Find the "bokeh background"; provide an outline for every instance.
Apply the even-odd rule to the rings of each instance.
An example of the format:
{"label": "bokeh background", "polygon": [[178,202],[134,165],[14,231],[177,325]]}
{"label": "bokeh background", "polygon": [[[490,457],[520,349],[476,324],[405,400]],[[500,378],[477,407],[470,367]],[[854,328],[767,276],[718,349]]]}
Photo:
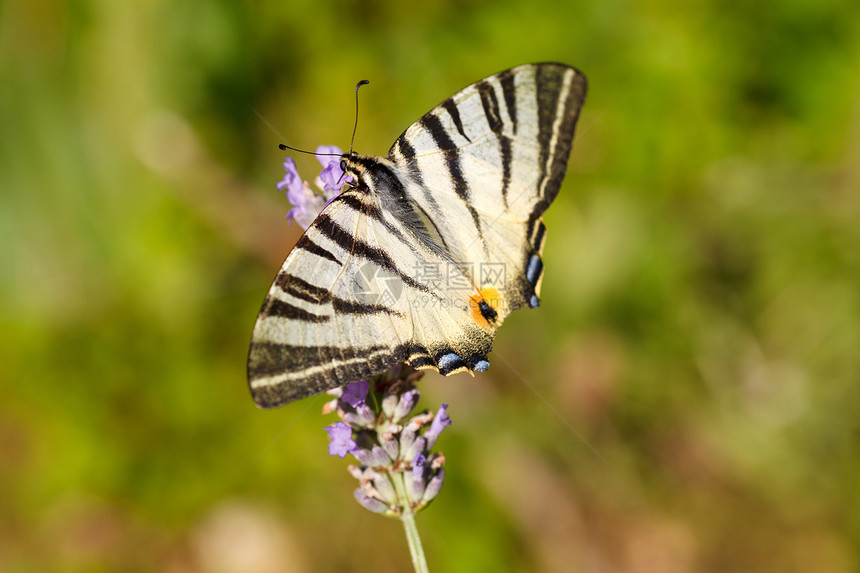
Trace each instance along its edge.
{"label": "bokeh background", "polygon": [[[491,371],[476,377],[427,375],[422,386],[426,408],[447,401],[454,422],[437,445],[448,457],[448,480],[438,500],[417,518],[432,571],[600,572],[857,571],[860,566],[860,7],[854,0],[492,2],[447,0],[419,5],[403,2],[7,0],[0,7],[0,571],[256,572],[407,571],[411,567],[401,526],[355,505],[345,461],[327,456],[321,396],[269,412],[254,408],[244,381],[247,343],[262,297],[300,230],[283,219],[289,205],[273,186],[282,177],[280,142],[308,148],[350,142],[355,81],[366,78],[356,150],[382,154],[405,127],[454,91],[493,72],[530,61],[559,60],[582,68],[591,82],[564,189],[546,216],[548,234],[542,308],[513,315],[498,335]],[[319,169],[314,158],[296,158],[306,179]]]}

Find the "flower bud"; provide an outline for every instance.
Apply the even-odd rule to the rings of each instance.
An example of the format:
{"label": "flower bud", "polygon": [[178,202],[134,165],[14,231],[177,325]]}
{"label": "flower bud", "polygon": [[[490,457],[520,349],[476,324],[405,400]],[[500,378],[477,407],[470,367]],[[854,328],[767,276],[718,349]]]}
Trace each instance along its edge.
{"label": "flower bud", "polygon": [[364,507],[369,510],[376,513],[385,513],[389,511],[389,508],[382,502],[367,495],[362,489],[359,488],[354,491],[354,497],[357,502]]}

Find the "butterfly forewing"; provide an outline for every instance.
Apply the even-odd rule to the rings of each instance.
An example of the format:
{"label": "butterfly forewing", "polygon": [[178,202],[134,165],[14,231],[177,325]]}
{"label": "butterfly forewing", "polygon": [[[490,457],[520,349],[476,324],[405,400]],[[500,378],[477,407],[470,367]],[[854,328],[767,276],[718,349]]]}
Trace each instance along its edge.
{"label": "butterfly forewing", "polygon": [[542,266],[540,258],[544,236],[541,215],[556,196],[567,165],[576,121],[585,96],[586,84],[584,76],[573,68],[559,64],[531,64],[504,71],[467,87],[436,107],[405,131],[390,149],[389,156],[404,166],[404,171],[422,177],[410,198],[432,213],[455,258],[494,274],[505,272],[506,311],[511,312],[524,305],[537,306]]}
{"label": "butterfly forewing", "polygon": [[447,374],[459,371],[485,370],[495,331],[507,315],[523,305],[537,306],[543,267],[540,257],[546,233],[540,216],[556,196],[567,165],[575,124],[586,92],[585,78],[577,70],[560,64],[530,64],[501,72],[463,89],[414,123],[395,142],[386,158],[345,154],[344,161],[357,184],[325,208],[289,254],[265,301],[253,332],[248,369],[251,392],[259,406],[273,407],[378,373],[401,361]]}

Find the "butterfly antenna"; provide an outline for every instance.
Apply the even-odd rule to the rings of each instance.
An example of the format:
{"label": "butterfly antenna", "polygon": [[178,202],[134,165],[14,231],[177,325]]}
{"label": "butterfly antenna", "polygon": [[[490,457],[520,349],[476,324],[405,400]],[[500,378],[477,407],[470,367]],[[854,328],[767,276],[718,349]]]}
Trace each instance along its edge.
{"label": "butterfly antenna", "polygon": [[359,88],[363,85],[369,84],[369,80],[362,80],[357,83],[355,90],[355,117],[354,128],[351,140],[350,149],[350,154],[352,153],[353,149],[354,138],[356,133],[357,128],[358,116],[358,92]]}
{"label": "butterfly antenna", "polygon": [[[362,80],[356,85],[355,92],[355,98],[356,106],[354,127],[350,145],[350,153],[352,153],[354,140],[357,129],[358,115],[358,89],[363,85],[369,84],[369,80]],[[302,153],[318,156],[340,156],[340,154],[328,153],[320,153],[303,150],[291,147],[284,144],[279,144],[279,149],[283,151],[290,150]]]}
{"label": "butterfly antenna", "polygon": [[340,154],[328,153],[321,153],[308,151],[295,148],[288,146],[284,144],[279,144],[279,149],[283,151],[286,150],[290,150],[302,153],[318,156],[322,155],[323,156],[340,156]]}

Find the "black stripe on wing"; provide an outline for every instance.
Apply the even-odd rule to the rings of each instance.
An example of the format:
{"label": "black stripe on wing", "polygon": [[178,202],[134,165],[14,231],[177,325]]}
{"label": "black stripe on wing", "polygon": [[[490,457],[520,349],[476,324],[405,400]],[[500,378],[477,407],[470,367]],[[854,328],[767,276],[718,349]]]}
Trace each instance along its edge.
{"label": "black stripe on wing", "polygon": [[441,104],[443,108],[447,111],[455,125],[460,135],[468,141],[472,141],[465,133],[463,124],[456,104],[451,97]]}
{"label": "black stripe on wing", "polygon": [[270,297],[267,300],[261,315],[266,317],[271,316],[279,318],[304,322],[317,323],[328,322],[332,316],[315,314],[276,298]]}
{"label": "black stripe on wing", "polygon": [[494,87],[486,81],[482,81],[476,84],[476,88],[478,91],[484,113],[490,130],[496,133],[501,133],[503,126],[503,122],[501,118],[499,104]]}
{"label": "black stripe on wing", "polygon": [[527,233],[528,241],[534,251],[541,255],[545,240],[546,228],[540,216],[534,218],[529,220],[527,228]]}
{"label": "black stripe on wing", "polygon": [[[270,342],[252,341],[249,352],[248,365],[248,379],[253,398],[260,407],[272,408],[357,380],[363,379],[383,371],[403,358],[392,354],[392,349],[383,344],[362,347],[340,346],[301,346]],[[269,382],[266,378],[276,378],[291,373],[300,374],[302,378]]]}
{"label": "black stripe on wing", "polygon": [[373,202],[364,200],[352,193],[344,193],[334,200],[341,204],[347,205],[356,211],[378,220],[381,220],[381,214],[378,207]]}
{"label": "black stripe on wing", "polygon": [[[388,168],[373,162],[368,158],[361,157],[354,159],[365,167],[367,175],[359,177],[359,188],[364,194],[363,198],[354,193],[344,194],[335,200],[369,217],[382,226],[394,237],[409,248],[414,248],[414,242],[409,240],[401,231],[390,222],[373,200],[369,198],[367,186],[362,179],[368,176],[372,177],[379,173],[383,173],[380,180],[369,183],[378,186],[390,182],[392,187],[385,190],[384,196],[398,203],[398,210],[401,214],[410,212],[413,207],[404,201],[402,184]],[[415,230],[407,225],[407,230]],[[376,196],[381,196],[378,192]]]}
{"label": "black stripe on wing", "polygon": [[539,219],[537,228],[532,244],[533,247],[537,253],[541,254],[544,246],[545,238],[546,228],[541,219],[540,221]]}
{"label": "black stripe on wing", "polygon": [[541,175],[539,179],[538,190],[545,186],[545,181],[553,175],[547,171],[551,161],[549,157],[553,135],[553,128],[558,112],[560,91],[563,81],[563,73],[567,70],[559,70],[553,67],[548,68],[540,65],[536,70],[536,90],[538,121],[538,142],[540,151],[538,161]]}
{"label": "black stripe on wing", "polygon": [[314,285],[292,274],[281,272],[276,278],[275,283],[282,291],[303,301],[319,304],[324,302],[331,294],[329,289]]}
{"label": "black stripe on wing", "polygon": [[471,203],[471,198],[462,169],[458,148],[451,138],[438,117],[431,112],[422,117],[419,122],[423,128],[427,130],[439,150],[443,152],[446,165],[456,193],[462,199],[472,218],[478,234],[482,241],[484,241],[479,215]]}
{"label": "black stripe on wing", "polygon": [[[383,226],[396,238],[403,243],[411,247],[414,244],[406,239],[399,229],[393,226],[374,200],[370,198],[370,186],[374,186],[377,195],[396,201],[400,210],[408,210],[412,208],[405,203],[402,184],[387,167],[380,165],[369,158],[359,157],[352,160],[364,167],[366,171],[362,174],[358,175],[359,179],[358,188],[361,194],[352,193],[342,195],[335,200],[367,216]],[[366,183],[365,178],[370,178],[373,180]],[[384,189],[380,188],[385,185],[389,186]]]}
{"label": "black stripe on wing", "polygon": [[[311,284],[297,276],[281,272],[275,280],[275,284],[285,293],[307,302],[319,304],[331,304],[335,312],[353,315],[367,315],[383,313],[403,317],[402,313],[383,305],[371,304],[348,300],[333,295],[329,289]],[[328,316],[322,317],[328,320]],[[296,309],[303,312],[302,309]]]}
{"label": "black stripe on wing", "polygon": [[434,367],[437,365],[432,358],[429,349],[424,345],[413,342],[402,344],[398,350],[402,350],[405,361],[406,361],[416,368],[430,366]]}
{"label": "black stripe on wing", "polygon": [[512,153],[511,140],[504,136],[499,136],[500,149],[503,173],[502,184],[502,195],[504,208],[508,210],[508,192],[510,187],[512,166]]}
{"label": "black stripe on wing", "polygon": [[404,132],[395,142],[392,146],[389,152],[389,158],[406,166],[409,176],[420,188],[427,203],[437,216],[433,217],[417,203],[413,203],[413,207],[419,210],[425,220],[433,226],[435,234],[445,249],[450,252],[450,247],[442,234],[435,219],[441,216],[441,211],[435,198],[424,184],[420,169],[414,161],[412,161],[415,157],[415,151],[411,144],[406,140]]}
{"label": "black stripe on wing", "polygon": [[[548,206],[556,197],[565,174],[579,112],[584,100],[587,88],[586,78],[571,67],[556,65],[539,65],[536,69],[537,103],[538,109],[538,138],[541,150],[539,162],[542,175],[539,187],[544,190],[543,198]],[[569,77],[570,87],[562,100],[564,86]],[[555,137],[555,148],[550,146]]]}
{"label": "black stripe on wing", "polygon": [[[508,194],[512,173],[512,148],[510,138],[503,134],[504,125],[502,119],[495,87],[486,81],[482,81],[476,85],[481,101],[486,120],[491,131],[497,136],[502,170],[502,196],[504,208],[508,209]],[[505,94],[506,103],[509,107],[509,114],[511,105],[515,106],[515,102],[507,101],[507,94]],[[515,133],[515,119],[511,118],[513,125]],[[514,118],[516,113],[514,106]]]}
{"label": "black stripe on wing", "polygon": [[336,258],[333,253],[317,244],[309,238],[307,234],[303,234],[297,242],[295,248],[303,250],[335,263],[342,267],[343,263]]}
{"label": "black stripe on wing", "polygon": [[322,212],[314,222],[314,228],[333,242],[353,255],[370,261],[378,266],[395,274],[406,284],[411,287],[429,293],[430,289],[425,285],[415,280],[401,271],[390,257],[382,249],[373,246],[359,239],[348,232],[325,212]]}
{"label": "black stripe on wing", "polygon": [[387,314],[397,316],[402,318],[403,314],[394,309],[383,305],[362,303],[335,297],[332,301],[333,308],[338,313],[357,315],[366,315]]}
{"label": "black stripe on wing", "polygon": [[[416,153],[414,147],[410,144],[406,138],[406,133],[404,132],[394,143],[391,147],[388,154],[389,158],[396,160],[410,160],[416,158]],[[420,170],[413,177],[419,184],[423,184],[420,173]]]}
{"label": "black stripe on wing", "polygon": [[515,76],[512,70],[507,70],[496,75],[502,87],[503,96],[506,104],[509,119],[511,123],[513,133],[517,134],[517,117],[516,92],[514,78]]}

